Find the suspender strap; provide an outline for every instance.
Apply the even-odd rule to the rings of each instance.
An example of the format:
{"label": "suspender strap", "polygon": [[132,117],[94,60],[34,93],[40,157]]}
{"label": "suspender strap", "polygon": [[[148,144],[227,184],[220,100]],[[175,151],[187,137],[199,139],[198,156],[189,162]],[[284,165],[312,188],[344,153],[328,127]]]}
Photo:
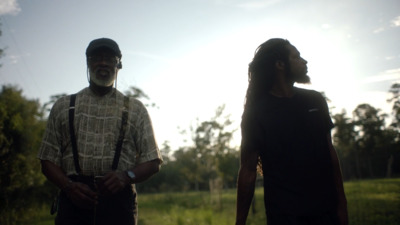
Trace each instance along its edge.
{"label": "suspender strap", "polygon": [[81,169],[79,163],[79,157],[78,153],[77,146],[76,138],[74,128],[74,120],[75,108],[75,104],[76,94],[72,94],[70,98],[69,115],[69,126],[71,141],[73,153],[74,164],[76,172],[79,174],[81,173]]}
{"label": "suspender strap", "polygon": [[124,96],[124,105],[121,122],[121,126],[118,141],[116,147],[115,153],[112,166],[112,170],[114,171],[117,169],[121,152],[122,148],[123,141],[125,134],[128,116],[129,104],[129,98],[130,97]]}
{"label": "suspender strap", "polygon": [[[69,117],[69,125],[71,141],[72,146],[74,163],[75,169],[78,174],[81,174],[81,169],[79,163],[79,158],[77,145],[75,133],[74,128],[74,124],[75,104],[76,94],[72,94],[70,98]],[[112,170],[116,170],[118,166],[120,156],[122,148],[123,141],[125,134],[128,117],[129,99],[129,97],[125,96],[124,97],[124,106],[122,115],[120,132],[118,140],[116,147],[115,153],[112,166]]]}

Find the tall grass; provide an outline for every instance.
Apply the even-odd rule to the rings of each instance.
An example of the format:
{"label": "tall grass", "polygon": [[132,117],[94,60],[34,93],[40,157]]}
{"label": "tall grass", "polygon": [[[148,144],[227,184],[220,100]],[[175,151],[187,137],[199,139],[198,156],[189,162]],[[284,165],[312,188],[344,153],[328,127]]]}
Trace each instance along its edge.
{"label": "tall grass", "polygon": [[[212,196],[207,192],[192,192],[170,193],[146,194],[139,194],[139,225],[153,225],[157,224],[170,225],[232,225],[235,221],[236,190],[231,189],[223,191],[221,204],[217,204],[217,196]],[[345,191],[347,195],[350,225],[400,225],[400,179],[377,179],[375,180],[365,180],[345,182]],[[256,189],[255,198],[255,213],[251,210],[249,214],[248,225],[265,225],[266,221],[263,200],[263,189],[260,187]],[[48,216],[48,210],[41,209],[39,213],[44,216],[37,220],[38,222],[34,225],[45,225],[54,224],[53,217]],[[32,220],[31,222],[26,224],[32,224]]]}

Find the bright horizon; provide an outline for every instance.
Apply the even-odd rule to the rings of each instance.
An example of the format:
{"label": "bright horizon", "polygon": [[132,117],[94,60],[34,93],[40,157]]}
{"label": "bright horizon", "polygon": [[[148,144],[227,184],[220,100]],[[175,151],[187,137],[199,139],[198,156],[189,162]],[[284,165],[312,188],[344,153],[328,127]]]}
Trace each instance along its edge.
{"label": "bright horizon", "polygon": [[[115,3],[107,1],[63,1],[51,2],[40,0],[34,2],[10,0],[3,0],[0,4],[1,25],[0,48],[5,49],[5,55],[0,60],[0,74],[1,84],[18,85],[27,98],[40,100],[41,104],[47,102],[52,95],[63,93],[72,94],[88,86],[84,52],[89,42],[95,38],[106,37],[114,39],[121,47],[123,68],[119,73],[117,88],[124,93],[131,85],[141,88],[159,108],[149,108],[158,142],[160,147],[165,140],[169,140],[173,150],[182,145],[182,137],[179,133],[177,127],[188,130],[198,117],[200,121],[210,119],[218,106],[226,104],[225,113],[239,126],[247,83],[247,67],[253,56],[255,49],[263,42],[270,38],[279,37],[288,39],[308,62],[308,69],[312,84],[303,87],[324,92],[331,101],[328,106],[335,107],[333,114],[345,109],[349,117],[358,104],[366,103],[390,113],[392,108],[386,101],[391,83],[400,82],[400,17],[400,2],[395,0],[373,1],[352,0],[348,1],[323,1],[313,0],[301,3],[291,0],[247,1],[243,0],[169,1],[119,1]],[[240,140],[240,135],[235,135],[235,144]]]}

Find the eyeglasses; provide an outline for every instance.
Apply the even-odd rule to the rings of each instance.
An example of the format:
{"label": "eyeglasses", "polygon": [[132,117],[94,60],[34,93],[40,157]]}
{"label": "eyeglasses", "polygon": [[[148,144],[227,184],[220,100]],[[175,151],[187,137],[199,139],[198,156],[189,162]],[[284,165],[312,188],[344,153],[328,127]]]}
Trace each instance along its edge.
{"label": "eyeglasses", "polygon": [[118,57],[114,56],[110,56],[94,55],[96,56],[92,56],[88,57],[89,62],[92,63],[98,63],[104,61],[109,64],[113,64],[113,65],[118,63],[119,59]]}

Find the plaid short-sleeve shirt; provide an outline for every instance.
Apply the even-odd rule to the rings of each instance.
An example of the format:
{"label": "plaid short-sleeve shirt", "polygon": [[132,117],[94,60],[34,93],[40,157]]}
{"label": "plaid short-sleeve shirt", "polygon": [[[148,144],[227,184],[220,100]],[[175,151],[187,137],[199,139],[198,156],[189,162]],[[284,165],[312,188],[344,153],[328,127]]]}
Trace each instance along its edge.
{"label": "plaid short-sleeve shirt", "polygon": [[[79,163],[82,170],[82,175],[103,175],[111,170],[113,160],[120,131],[122,114],[124,106],[124,95],[114,88],[110,93],[100,97],[94,94],[88,87],[78,92],[76,97],[74,127],[76,137],[79,159]],[[119,162],[117,170],[126,170],[134,167],[138,164],[156,159],[163,160],[157,146],[149,114],[143,104],[138,100],[134,98],[129,99],[128,119]],[[68,116],[70,100],[70,96],[66,96],[59,99],[54,105],[50,113],[46,129],[38,155],[38,158],[42,160],[49,160],[62,168],[67,175],[77,174],[75,170],[72,149],[69,127],[69,120]]]}

